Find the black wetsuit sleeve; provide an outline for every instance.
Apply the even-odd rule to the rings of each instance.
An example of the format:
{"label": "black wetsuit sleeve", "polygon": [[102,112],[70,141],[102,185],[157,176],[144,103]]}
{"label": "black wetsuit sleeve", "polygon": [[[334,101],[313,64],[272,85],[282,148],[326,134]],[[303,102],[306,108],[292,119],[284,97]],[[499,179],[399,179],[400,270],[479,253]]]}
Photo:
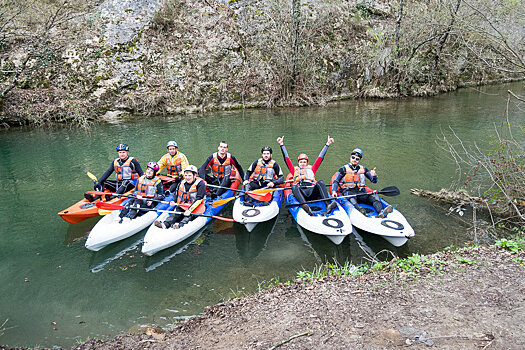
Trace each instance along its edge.
{"label": "black wetsuit sleeve", "polygon": [[339,181],[344,177],[345,173],[345,169],[346,168],[342,167],[338,170],[338,172],[332,184],[332,192],[337,191],[337,190],[339,186]]}
{"label": "black wetsuit sleeve", "polygon": [[114,170],[113,161],[110,165],[110,166],[102,175],[98,180],[99,183],[102,184],[104,183],[113,172]]}
{"label": "black wetsuit sleeve", "polygon": [[363,167],[365,171],[365,176],[373,183],[377,183],[378,178],[376,177],[378,176],[372,176],[369,170],[365,167]]}
{"label": "black wetsuit sleeve", "polygon": [[199,200],[204,198],[206,194],[206,187],[204,181],[201,181],[197,186],[197,191],[196,200]]}
{"label": "black wetsuit sleeve", "polygon": [[245,178],[244,177],[244,171],[242,167],[235,157],[232,154],[231,158],[234,164],[234,165],[238,171],[241,179]]}
{"label": "black wetsuit sleeve", "polygon": [[199,169],[198,172],[200,178],[204,179],[206,174],[206,170],[210,163],[213,158],[213,154],[209,156]]}
{"label": "black wetsuit sleeve", "polygon": [[164,191],[162,183],[162,181],[159,181],[156,187],[156,193],[157,193],[155,197],[153,198],[156,200],[160,200],[164,199]]}
{"label": "black wetsuit sleeve", "polygon": [[254,170],[257,165],[257,161],[254,161],[246,171],[244,175],[244,180],[249,180],[250,177]]}
{"label": "black wetsuit sleeve", "polygon": [[133,158],[131,162],[131,164],[133,164],[135,171],[138,173],[139,177],[143,175],[143,171],[141,167],[139,162],[138,162],[136,158]]}
{"label": "black wetsuit sleeve", "polygon": [[284,176],[284,175],[280,167],[276,162],[273,167],[274,170],[278,177],[276,180],[272,181],[275,185],[279,185],[283,184],[285,179]]}

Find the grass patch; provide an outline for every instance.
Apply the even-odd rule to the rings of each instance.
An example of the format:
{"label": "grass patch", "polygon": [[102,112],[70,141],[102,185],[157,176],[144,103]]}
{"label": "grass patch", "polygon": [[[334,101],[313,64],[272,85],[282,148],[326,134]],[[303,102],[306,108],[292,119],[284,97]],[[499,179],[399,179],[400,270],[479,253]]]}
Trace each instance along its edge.
{"label": "grass patch", "polygon": [[505,238],[499,239],[501,240],[496,241],[495,245],[504,248],[508,250],[513,254],[522,253],[525,249],[525,239],[524,234],[521,233],[517,234],[513,237],[509,239]]}

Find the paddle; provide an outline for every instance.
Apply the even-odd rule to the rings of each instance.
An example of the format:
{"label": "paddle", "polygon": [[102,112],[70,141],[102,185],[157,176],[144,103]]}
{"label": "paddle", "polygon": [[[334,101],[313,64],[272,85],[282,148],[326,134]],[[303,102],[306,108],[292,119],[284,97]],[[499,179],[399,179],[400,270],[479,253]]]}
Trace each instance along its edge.
{"label": "paddle", "polygon": [[94,184],[98,181],[97,177],[90,172],[88,170],[87,175],[91,180],[92,180]]}
{"label": "paddle", "polygon": [[[271,200],[273,196],[269,192],[264,194],[254,193],[251,191],[249,191],[245,193],[256,200],[266,202]],[[237,196],[231,197],[219,200],[216,201],[212,203],[212,206],[215,207],[221,206],[244,195],[239,195]]]}
{"label": "paddle", "polygon": [[[101,202],[96,202],[96,206],[101,209],[112,210],[118,210],[126,208],[126,206]],[[192,213],[189,215],[208,217],[220,220],[232,222],[235,222],[235,220],[231,218],[227,218],[219,216],[201,214],[193,213]],[[184,212],[165,210],[157,210],[153,208],[137,208],[138,210],[145,211],[150,211],[165,212],[170,213],[183,214]]]}
{"label": "paddle", "polygon": [[[97,177],[90,172],[89,171],[86,173],[88,177],[92,180],[94,184],[96,184],[98,180]],[[99,215],[103,216],[109,214],[110,212],[111,211],[100,209],[98,211]],[[107,194],[104,192],[96,191],[98,192],[102,195]]]}
{"label": "paddle", "polygon": [[374,194],[374,193],[381,194],[387,196],[396,196],[400,194],[400,192],[398,188],[394,186],[390,186],[388,187],[381,189],[383,190],[370,192],[343,196],[334,197],[330,197],[322,199],[318,199],[309,201],[307,201],[304,203],[298,203],[288,204],[287,207],[295,206],[312,203],[319,202],[336,199],[347,198],[365,195]]}
{"label": "paddle", "polygon": [[[263,194],[270,193],[279,190],[284,190],[284,188],[264,188],[260,189],[256,189],[248,192],[254,193],[261,194]],[[246,193],[247,191],[244,190],[234,189],[227,187],[219,186],[215,185],[207,184],[208,187],[220,188],[230,190],[237,192]]]}
{"label": "paddle", "polygon": [[[100,191],[88,191],[86,192],[91,194],[98,195],[108,195],[119,196],[129,198],[137,198],[136,196],[132,195],[121,194],[104,192]],[[147,196],[144,196],[143,199],[150,201],[158,202],[168,204],[171,202],[160,200],[151,199]]]}

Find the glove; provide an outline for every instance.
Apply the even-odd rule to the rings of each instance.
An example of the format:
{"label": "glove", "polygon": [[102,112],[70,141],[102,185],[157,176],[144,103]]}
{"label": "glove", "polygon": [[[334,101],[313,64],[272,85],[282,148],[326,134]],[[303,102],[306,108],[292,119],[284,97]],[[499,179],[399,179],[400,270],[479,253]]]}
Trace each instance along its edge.
{"label": "glove", "polygon": [[97,191],[103,191],[103,186],[97,181],[94,185],[94,190]]}

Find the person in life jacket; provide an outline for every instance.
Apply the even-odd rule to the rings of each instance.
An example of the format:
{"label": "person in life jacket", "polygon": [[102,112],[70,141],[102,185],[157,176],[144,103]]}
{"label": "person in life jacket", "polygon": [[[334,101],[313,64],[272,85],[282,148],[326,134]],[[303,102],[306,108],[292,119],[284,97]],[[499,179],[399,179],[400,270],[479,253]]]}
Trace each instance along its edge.
{"label": "person in life jacket", "polygon": [[217,191],[211,190],[210,191],[214,197],[222,195],[231,185],[231,178],[232,168],[234,168],[238,171],[241,178],[244,178],[244,172],[240,164],[235,157],[228,152],[228,145],[225,141],[221,141],[218,147],[218,151],[208,157],[199,169],[199,176],[209,184],[215,185],[223,187],[218,189]]}
{"label": "person in life jacket", "polygon": [[168,182],[170,186],[169,191],[170,193],[174,193],[178,187],[184,176],[183,171],[189,164],[187,157],[183,153],[178,151],[178,145],[176,141],[168,141],[166,146],[168,153],[162,156],[158,162],[159,166],[159,174],[165,167],[167,170],[167,176],[173,178],[173,180]]}
{"label": "person in life jacket", "polygon": [[151,208],[164,198],[163,186],[160,178],[156,176],[160,166],[155,162],[148,162],[145,173],[138,179],[137,184],[133,193],[135,197],[126,203],[126,208],[122,209],[119,215],[120,219],[119,223],[122,223],[124,217],[131,219],[137,218],[138,212],[145,213],[146,211],[139,210],[143,208]]}
{"label": "person in life jacket", "polygon": [[336,198],[338,186],[340,187],[343,195],[353,195],[358,194],[358,196],[348,198],[351,204],[359,211],[363,214],[367,212],[358,204],[360,203],[371,204],[378,213],[377,217],[382,218],[393,211],[392,205],[387,206],[384,210],[379,196],[375,193],[366,194],[365,183],[365,178],[367,178],[373,183],[377,183],[376,167],[369,171],[366,167],[359,165],[359,163],[363,156],[363,151],[357,147],[351,153],[350,162],[339,169],[332,184],[332,196]]}
{"label": "person in life jacket", "polygon": [[[329,146],[335,141],[329,135],[326,143],[312,166],[308,164],[309,162],[308,156],[304,153],[301,153],[298,157],[298,166],[294,166],[288,155],[287,151],[284,145],[284,136],[277,138],[277,140],[282,150],[283,157],[291,174],[293,175],[293,180],[292,191],[295,197],[302,206],[302,207],[310,216],[314,215],[311,209],[305,202],[311,200],[330,197],[325,184],[322,180],[316,181],[315,174],[322,162]],[[327,208],[325,214],[329,214],[337,205],[335,201],[326,200]]]}
{"label": "person in life jacket", "polygon": [[[243,184],[245,192],[265,187],[271,188],[284,183],[284,176],[282,171],[278,164],[272,158],[272,147],[266,146],[261,149],[261,158],[260,158],[252,163],[244,175],[244,180]],[[244,195],[244,205],[250,205],[253,203],[252,198],[248,195]]]}
{"label": "person in life jacket", "polygon": [[175,206],[175,210],[181,213],[174,213],[162,222],[158,220],[153,224],[160,228],[168,228],[172,227],[177,228],[181,227],[192,220],[191,212],[194,210],[205,201],[206,191],[206,185],[205,181],[198,177],[198,169],[193,165],[188,165],[184,170],[184,179],[180,183],[176,193],[177,196],[175,201],[170,202],[170,206]]}
{"label": "person in life jacket", "polygon": [[[119,144],[116,148],[119,157],[115,159],[94,185],[94,191],[103,191],[107,189],[111,192],[122,194],[134,188],[136,180],[143,175],[142,169],[136,158],[129,156],[129,146],[126,144]],[[101,196],[93,196],[87,193],[85,195],[85,198],[91,201],[97,200]],[[115,180],[107,180],[114,171],[115,173]]]}

